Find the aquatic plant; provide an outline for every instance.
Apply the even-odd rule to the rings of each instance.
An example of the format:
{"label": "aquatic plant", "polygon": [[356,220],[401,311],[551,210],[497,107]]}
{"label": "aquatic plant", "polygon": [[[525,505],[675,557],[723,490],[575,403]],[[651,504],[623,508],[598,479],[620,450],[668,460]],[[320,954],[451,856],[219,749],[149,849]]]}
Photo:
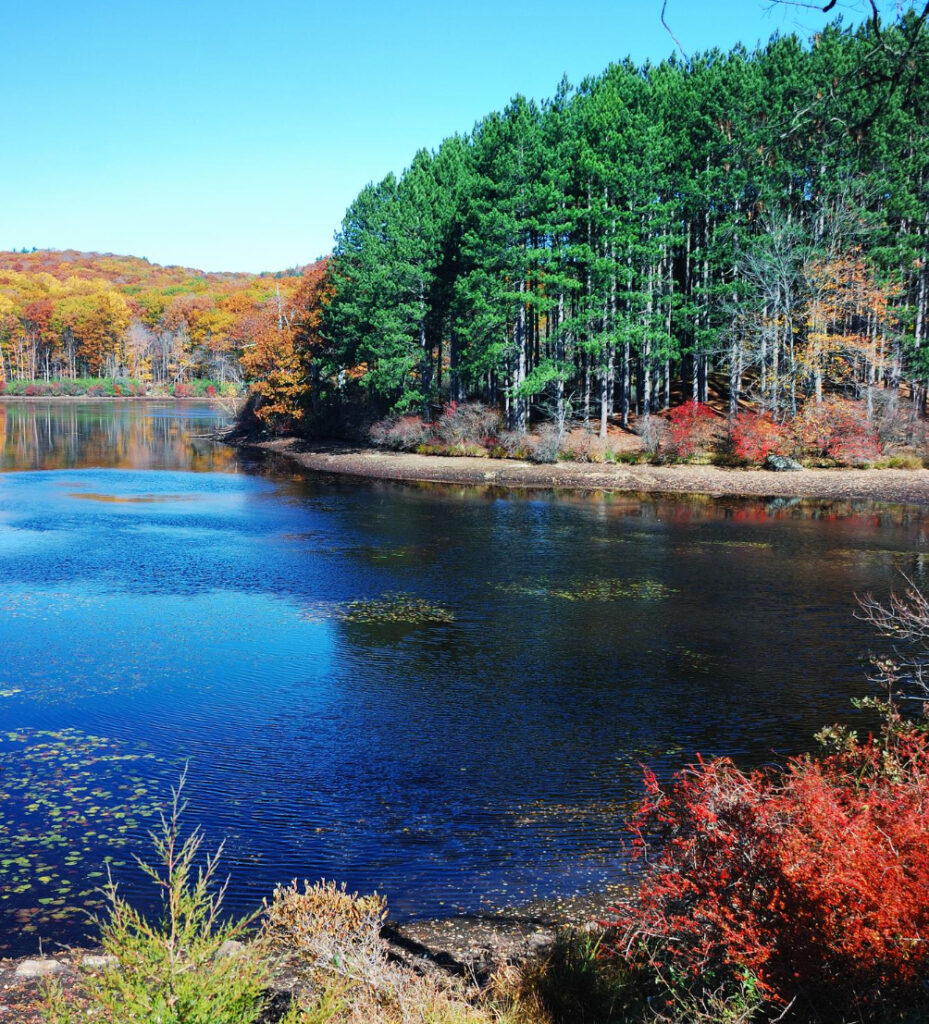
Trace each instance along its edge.
{"label": "aquatic plant", "polygon": [[87,909],[100,906],[99,884],[108,865],[120,866],[126,862],[118,859],[144,820],[157,815],[160,803],[152,793],[148,779],[155,757],[143,751],[129,752],[105,738],[69,730],[24,730],[0,733],[0,777],[4,799],[0,804],[0,919],[13,922],[10,933],[34,933],[51,924],[84,920]]}
{"label": "aquatic plant", "polygon": [[541,582],[535,585],[503,584],[498,587],[502,591],[523,596],[548,597],[571,601],[655,600],[664,599],[677,590],[651,578],[639,580],[625,580],[617,578],[587,580],[570,587],[548,585]]}
{"label": "aquatic plant", "polygon": [[408,624],[415,625],[432,623],[445,624],[453,622],[456,618],[448,608],[404,592],[383,594],[381,598],[356,600],[348,603],[341,614],[342,620],[349,623],[364,624]]}

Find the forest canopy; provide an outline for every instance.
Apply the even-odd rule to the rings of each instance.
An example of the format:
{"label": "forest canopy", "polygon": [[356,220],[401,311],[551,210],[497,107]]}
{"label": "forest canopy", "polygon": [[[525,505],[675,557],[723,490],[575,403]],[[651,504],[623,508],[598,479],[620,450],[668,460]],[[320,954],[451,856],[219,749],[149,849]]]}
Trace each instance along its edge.
{"label": "forest canopy", "polygon": [[828,27],[805,44],[794,36],[774,36],[764,48],[707,53],[640,66],[624,60],[574,88],[563,82],[551,99],[538,103],[520,96],[479,122],[468,136],[451,136],[434,151],[419,151],[405,172],[366,186],[347,210],[329,267],[332,291],[321,325],[326,347],[316,377],[328,397],[376,408],[428,413],[444,403],[474,398],[503,406],[510,429],[522,430],[531,415],[597,420],[652,412],[682,398],[706,399],[710,377],[720,378],[733,414],[745,397],[775,416],[793,415],[806,399],[837,391],[854,398],[889,390],[919,399],[926,388],[929,180],[927,41],[923,26],[912,13],[894,26]]}

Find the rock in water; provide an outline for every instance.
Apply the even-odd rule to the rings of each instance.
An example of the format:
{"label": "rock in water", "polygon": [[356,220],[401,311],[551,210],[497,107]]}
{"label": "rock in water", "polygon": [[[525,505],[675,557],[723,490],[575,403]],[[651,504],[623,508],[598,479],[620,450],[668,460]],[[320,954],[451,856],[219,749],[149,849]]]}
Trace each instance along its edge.
{"label": "rock in water", "polygon": [[797,461],[789,457],[775,454],[768,454],[763,465],[766,470],[777,471],[795,471],[803,468]]}

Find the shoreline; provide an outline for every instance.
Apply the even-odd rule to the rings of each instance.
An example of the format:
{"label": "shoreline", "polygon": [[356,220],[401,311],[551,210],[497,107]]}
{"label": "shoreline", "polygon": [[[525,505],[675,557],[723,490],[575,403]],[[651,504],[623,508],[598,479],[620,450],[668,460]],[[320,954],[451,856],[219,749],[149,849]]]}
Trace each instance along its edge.
{"label": "shoreline", "polygon": [[[438,918],[422,918],[399,922],[388,920],[380,931],[391,960],[411,972],[459,979],[479,992],[496,969],[506,964],[530,962],[544,957],[551,949],[560,931],[569,930],[599,934],[602,930],[598,924],[613,903],[630,891],[627,884],[616,884],[597,894],[559,899],[538,900],[521,907]],[[53,975],[62,986],[67,1001],[74,1006],[80,993],[80,966],[100,969],[104,950],[98,945],[73,946],[54,944],[58,949],[43,951],[41,943],[38,953],[13,956],[0,955],[0,1021],[9,1019],[6,1014],[15,1013],[16,1024],[42,1024],[43,979]],[[293,991],[295,979],[291,970],[276,971],[269,990],[272,996]]]}
{"label": "shoreline", "polygon": [[347,442],[309,442],[294,438],[258,440],[225,435],[219,439],[236,448],[280,456],[311,472],[395,482],[448,484],[518,490],[597,492],[641,494],[701,494],[717,497],[748,498],[791,498],[839,501],[856,500],[929,506],[929,469],[806,469],[782,472],[697,465],[667,466],[565,462],[538,464],[515,460],[427,455],[389,451]]}

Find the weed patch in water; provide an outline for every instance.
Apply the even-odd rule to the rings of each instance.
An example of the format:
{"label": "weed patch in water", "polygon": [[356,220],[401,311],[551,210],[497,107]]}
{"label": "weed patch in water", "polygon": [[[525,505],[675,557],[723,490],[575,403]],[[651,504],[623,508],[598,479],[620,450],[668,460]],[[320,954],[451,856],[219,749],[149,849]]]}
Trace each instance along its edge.
{"label": "weed patch in water", "polygon": [[141,771],[141,763],[155,759],[151,753],[126,753],[109,740],[70,729],[47,731],[31,729],[0,733],[0,920],[13,918],[16,932],[34,933],[54,922],[81,921],[88,910],[100,905],[98,887],[108,865],[119,866],[126,862],[113,859],[133,841],[144,820],[156,815],[160,807]]}
{"label": "weed patch in water", "polygon": [[402,592],[384,594],[381,598],[350,601],[343,609],[341,617],[344,622],[359,624],[406,624],[410,625],[433,624],[448,624],[455,621],[455,616],[449,609],[411,594]]}
{"label": "weed patch in water", "polygon": [[542,584],[531,586],[516,584],[504,584],[497,588],[505,592],[525,596],[547,597],[570,601],[661,600],[678,591],[654,579],[626,580],[615,578],[601,579],[587,580],[572,587],[554,586]]}

